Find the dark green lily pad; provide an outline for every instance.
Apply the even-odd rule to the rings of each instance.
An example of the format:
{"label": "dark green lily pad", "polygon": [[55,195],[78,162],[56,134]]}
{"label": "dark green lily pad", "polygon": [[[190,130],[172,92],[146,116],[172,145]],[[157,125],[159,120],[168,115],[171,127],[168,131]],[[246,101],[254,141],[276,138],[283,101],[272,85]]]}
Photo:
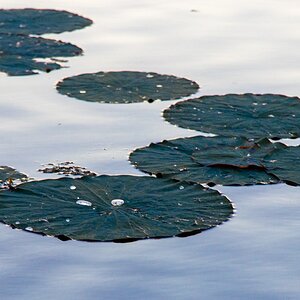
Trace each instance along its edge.
{"label": "dark green lily pad", "polygon": [[[72,44],[54,40],[28,36],[24,35],[4,34],[0,34],[0,71],[6,73],[11,76],[26,75],[36,74],[37,70],[47,72],[57,69],[61,67],[58,60],[52,59],[54,57],[69,57],[79,55],[82,53],[82,49]],[[46,58],[50,58],[50,62],[38,61],[38,59],[44,59]]]}
{"label": "dark green lily pad", "polygon": [[13,190],[0,192],[0,221],[20,229],[58,237],[62,239],[72,239],[90,241],[130,241],[138,239],[190,235],[216,226],[227,220],[233,214],[233,207],[228,199],[215,190],[206,189],[199,185],[149,177],[125,176],[100,176],[96,177],[84,177],[79,179],[63,178],[55,180],[45,180],[37,182],[32,182],[20,185]]}
{"label": "dark green lily pad", "polygon": [[225,158],[223,164],[218,163],[218,165],[210,166],[211,161],[210,157],[204,165],[199,163],[192,157],[198,153],[198,151],[203,152],[218,148],[232,149],[244,147],[252,143],[245,138],[239,137],[207,137],[197,136],[190,138],[180,138],[155,144],[151,144],[147,147],[138,149],[131,153],[129,158],[132,164],[137,168],[144,172],[155,175],[159,177],[164,177],[191,182],[200,183],[228,185],[247,185],[258,184],[277,183],[278,179],[272,175],[267,174],[263,168],[253,168],[249,166],[245,168],[241,168],[227,164]]}
{"label": "dark green lily pad", "polygon": [[127,71],[121,71],[119,72],[103,72],[84,74],[67,78],[57,84],[57,90],[62,94],[82,100],[93,102],[110,103],[133,103],[146,101],[151,102],[158,100],[167,100],[178,99],[195,93],[199,88],[198,84],[186,79],[173,76],[154,73]]}
{"label": "dark green lily pad", "polygon": [[243,143],[239,146],[233,145],[218,145],[215,147],[202,147],[201,149],[195,151],[192,155],[193,160],[202,165],[209,166],[231,166],[239,168],[264,168],[263,163],[263,158],[268,154],[275,149],[274,144],[267,139],[262,139],[260,140],[250,140]]}
{"label": "dark green lily pad", "polygon": [[24,174],[19,172],[13,168],[12,167],[4,166],[0,166],[0,189],[6,188],[10,188],[14,186],[15,184],[28,180],[28,179],[27,175]]}
{"label": "dark green lily pad", "polygon": [[38,74],[39,72],[37,71],[50,72],[61,68],[61,65],[57,63],[39,62],[34,61],[33,59],[24,57],[10,55],[6,55],[3,57],[0,56],[0,72],[3,72],[10,76],[14,76],[29,75]]}
{"label": "dark green lily pad", "polygon": [[65,11],[61,11],[49,9],[37,9],[27,8],[25,9],[0,9],[0,33],[9,33],[29,35],[32,34],[39,35],[47,33],[59,33],[67,31],[71,31],[85,27],[92,24],[92,21],[86,18],[80,16],[76,14]]}
{"label": "dark green lily pad", "polygon": [[221,96],[205,96],[190,100],[177,103],[164,111],[164,116],[166,120],[173,124],[181,127],[224,136],[244,136],[250,138],[294,138],[300,136],[300,99],[296,97],[289,97],[281,95],[266,94],[262,95],[248,94],[239,95],[231,94]]}
{"label": "dark green lily pad", "polygon": [[295,147],[291,146],[285,146],[282,144],[276,143],[277,149],[272,152],[264,158],[263,164],[267,168],[267,172],[277,177],[281,180],[289,184],[294,185],[300,185],[300,146]]}
{"label": "dark green lily pad", "polygon": [[23,179],[27,178],[27,175],[24,174],[19,172],[13,168],[12,167],[4,166],[0,166],[0,183],[8,180],[9,179]]}

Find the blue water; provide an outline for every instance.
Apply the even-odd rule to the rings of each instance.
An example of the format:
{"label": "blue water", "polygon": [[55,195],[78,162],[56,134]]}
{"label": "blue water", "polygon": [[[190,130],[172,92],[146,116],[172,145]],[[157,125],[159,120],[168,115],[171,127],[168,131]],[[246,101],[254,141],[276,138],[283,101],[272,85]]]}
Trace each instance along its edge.
{"label": "blue water", "polygon": [[[54,88],[55,83],[65,77],[86,72],[114,70],[129,70],[150,71],[181,76],[197,81],[201,87],[199,95],[252,92],[257,93],[278,93],[288,95],[300,95],[300,69],[298,65],[300,57],[300,3],[292,0],[284,1],[192,0],[182,1],[134,0],[88,1],[77,0],[67,1],[50,0],[46,4],[36,0],[0,0],[1,8],[30,7],[64,9],[81,14],[94,20],[94,26],[73,32],[47,36],[71,42],[85,49],[84,56],[69,59],[65,69],[35,76],[21,77],[0,76],[0,91],[1,139],[0,150],[1,164],[11,165],[33,177],[40,179],[49,177],[36,171],[44,163],[71,160],[101,174],[142,174],[128,164],[127,157],[132,149],[165,139],[196,135],[195,131],[180,129],[165,122],[161,117],[161,111],[175,101],[126,105],[105,105],[75,100],[58,94]],[[243,187],[216,187],[233,201],[237,210],[235,217],[221,226],[192,237],[142,241],[129,244],[66,242],[11,229],[5,225],[0,225],[0,299],[218,299],[300,299],[300,209],[299,188],[282,185]],[[296,139],[292,144],[300,144]]]}

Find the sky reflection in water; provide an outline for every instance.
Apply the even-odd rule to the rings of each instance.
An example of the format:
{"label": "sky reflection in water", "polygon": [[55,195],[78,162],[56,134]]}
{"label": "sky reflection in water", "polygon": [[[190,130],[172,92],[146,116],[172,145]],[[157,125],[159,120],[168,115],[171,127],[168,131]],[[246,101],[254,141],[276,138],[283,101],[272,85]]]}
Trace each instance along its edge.
{"label": "sky reflection in water", "polygon": [[[84,56],[69,59],[68,68],[37,76],[19,77],[0,76],[1,97],[0,102],[2,140],[0,150],[3,164],[11,165],[35,178],[43,178],[47,175],[36,172],[42,163],[71,160],[101,174],[142,174],[127,163],[128,153],[135,148],[166,139],[196,135],[195,131],[180,129],[161,120],[161,111],[175,101],[124,105],[113,105],[83,102],[60,95],[54,89],[55,83],[65,77],[88,72],[115,70],[129,70],[148,71],[185,77],[198,82],[201,87],[199,95],[251,92],[256,93],[278,93],[292,96],[300,94],[300,70],[297,64],[299,60],[300,32],[299,25],[300,7],[297,1],[241,1],[233,0],[195,1],[135,1],[131,0],[93,1],[50,1],[46,6],[41,1],[1,0],[1,8],[29,7],[65,9],[95,20],[91,27],[73,32],[46,36],[72,42],[85,50]],[[300,298],[299,277],[299,226],[299,188],[278,185],[241,188],[219,187],[237,206],[237,215],[224,225],[193,237],[143,241],[127,244],[64,242],[27,233],[0,226],[1,299],[46,299],[95,299],[296,299]]]}

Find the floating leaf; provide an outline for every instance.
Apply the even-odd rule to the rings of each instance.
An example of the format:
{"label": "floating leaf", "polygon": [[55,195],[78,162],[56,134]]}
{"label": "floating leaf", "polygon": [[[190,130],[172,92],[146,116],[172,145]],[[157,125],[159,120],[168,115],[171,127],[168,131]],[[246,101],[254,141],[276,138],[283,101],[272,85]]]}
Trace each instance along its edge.
{"label": "floating leaf", "polygon": [[53,180],[45,180],[37,182],[32,182],[20,185],[11,191],[1,191],[0,196],[0,221],[20,229],[53,236],[63,239],[71,239],[91,241],[129,241],[139,239],[190,235],[213,227],[227,220],[233,214],[233,207],[228,199],[215,190],[206,189],[199,185],[149,177],[127,176],[111,176],[83,177],[79,179],[64,178]]}
{"label": "floating leaf", "polygon": [[13,168],[6,166],[0,166],[0,189],[11,188],[15,186],[15,185],[24,181],[28,180],[28,179],[27,175],[24,174],[17,171]]}
{"label": "floating leaf", "polygon": [[11,180],[18,179],[24,179],[28,176],[15,170],[14,168],[6,166],[0,166],[0,183],[1,183],[8,180],[9,179],[13,179]]}
{"label": "floating leaf", "polygon": [[83,50],[72,44],[54,40],[28,36],[24,35],[0,34],[0,71],[12,76],[36,74],[37,70],[47,72],[57,69],[61,67],[57,60],[50,60],[50,62],[44,61],[40,61],[37,59],[42,59],[56,57],[67,57],[80,55]]}
{"label": "floating leaf", "polygon": [[0,72],[3,72],[10,76],[14,76],[29,75],[37,74],[39,70],[40,71],[47,72],[47,73],[60,68],[61,67],[58,63],[37,62],[29,58],[17,56],[10,55],[6,55],[2,57],[0,57]]}
{"label": "floating leaf", "polygon": [[277,150],[275,150],[265,157],[263,163],[266,168],[268,173],[278,177],[281,180],[289,184],[296,185],[300,185],[300,174],[299,170],[300,160],[300,146],[295,147],[291,146],[285,146],[280,143],[275,143]]}
{"label": "floating leaf", "polygon": [[[173,179],[199,183],[230,185],[246,185],[257,184],[276,183],[279,181],[275,177],[266,173],[264,169],[260,168],[241,168],[235,167],[237,156],[234,159],[229,157],[229,148],[233,151],[237,148],[241,148],[252,144],[246,138],[238,137],[207,137],[198,136],[190,138],[180,138],[155,144],[151,144],[147,147],[138,149],[131,153],[129,159],[136,167],[142,171],[161,177],[168,177]],[[217,158],[218,165],[214,166],[208,166],[217,160],[213,157],[208,157],[206,163],[204,157],[202,163],[199,163],[195,160],[201,160],[197,153],[204,153],[212,150],[219,149],[221,154],[224,147],[226,149],[224,159],[224,163],[220,163],[220,157]],[[225,161],[228,156],[231,160],[232,166]],[[197,159],[193,156],[198,156]]]}
{"label": "floating leaf", "polygon": [[234,145],[218,145],[215,147],[211,146],[205,147],[205,146],[200,149],[195,151],[192,155],[193,160],[200,164],[207,166],[228,166],[240,168],[264,168],[262,159],[269,153],[275,149],[274,144],[267,139],[262,139],[260,140],[249,140],[242,143],[238,146]]}
{"label": "floating leaf", "polygon": [[229,94],[222,96],[205,96],[190,100],[177,103],[164,111],[164,116],[166,120],[175,125],[204,132],[227,136],[244,136],[250,138],[261,138],[265,137],[272,138],[292,138],[300,136],[300,99],[296,97],[289,97],[280,95],[266,94],[262,95],[248,94],[241,95]]}
{"label": "floating leaf", "polygon": [[85,27],[92,24],[92,21],[86,18],[80,16],[76,14],[65,11],[61,11],[49,9],[37,9],[28,8],[24,9],[0,9],[0,33],[11,33],[18,34],[31,35],[29,34],[39,35],[47,33],[59,33],[67,31],[71,31]]}
{"label": "floating leaf", "polygon": [[94,102],[109,103],[130,103],[147,101],[152,102],[159,99],[162,100],[167,100],[176,99],[191,95],[193,93],[197,92],[199,86],[194,82],[186,79],[168,75],[163,75],[155,73],[124,71],[118,72],[103,72],[84,74],[67,78],[57,84],[57,90],[62,94],[82,100]]}

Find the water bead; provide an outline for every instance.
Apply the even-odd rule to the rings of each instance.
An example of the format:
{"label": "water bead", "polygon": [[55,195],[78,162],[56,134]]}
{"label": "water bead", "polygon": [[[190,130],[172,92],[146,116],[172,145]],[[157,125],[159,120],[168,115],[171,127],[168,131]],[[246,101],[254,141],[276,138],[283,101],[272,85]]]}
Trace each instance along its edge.
{"label": "water bead", "polygon": [[115,206],[120,206],[124,204],[124,200],[120,199],[113,199],[111,202],[112,205]]}

